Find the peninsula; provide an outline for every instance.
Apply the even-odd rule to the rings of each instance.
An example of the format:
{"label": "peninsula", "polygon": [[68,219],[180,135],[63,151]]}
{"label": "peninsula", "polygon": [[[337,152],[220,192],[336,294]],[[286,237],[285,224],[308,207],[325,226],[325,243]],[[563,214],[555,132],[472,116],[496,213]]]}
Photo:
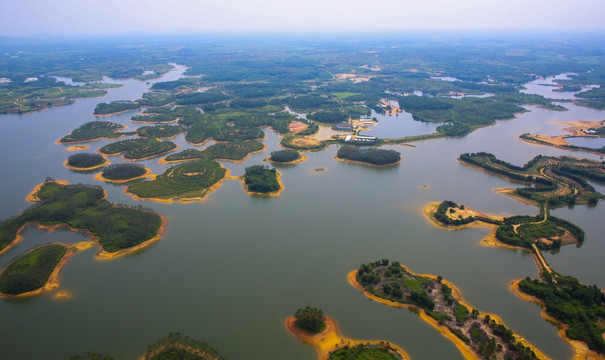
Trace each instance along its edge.
{"label": "peninsula", "polygon": [[438,330],[457,347],[466,359],[547,359],[544,355],[526,340],[507,328],[499,318],[493,315],[482,313],[463,300],[460,291],[452,284],[444,280],[439,276],[415,274],[397,262],[390,262],[388,258],[368,264],[362,264],[359,269],[348,274],[349,283],[360,291],[370,299],[390,306],[411,308],[416,310],[422,319]]}

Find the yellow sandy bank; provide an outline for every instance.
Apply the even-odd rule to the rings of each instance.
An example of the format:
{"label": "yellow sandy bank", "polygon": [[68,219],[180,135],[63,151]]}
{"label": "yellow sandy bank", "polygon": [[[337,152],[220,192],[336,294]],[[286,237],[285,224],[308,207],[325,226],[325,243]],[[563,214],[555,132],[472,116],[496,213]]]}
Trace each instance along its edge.
{"label": "yellow sandy bank", "polygon": [[85,150],[89,149],[89,145],[77,145],[73,146],[70,146],[65,149],[68,151],[78,151]]}
{"label": "yellow sandy bank", "polygon": [[[326,315],[326,329],[320,333],[314,334],[306,332],[298,328],[295,324],[296,319],[293,317],[286,318],[285,324],[287,331],[304,343],[314,348],[318,355],[318,360],[326,360],[330,357],[330,352],[337,350],[345,345],[352,346],[363,344],[379,345],[382,341],[367,341],[355,340],[344,337],[340,332],[337,322],[332,318]],[[398,346],[389,343],[390,348],[397,354],[401,355],[404,360],[409,360],[410,358],[404,350]]]}

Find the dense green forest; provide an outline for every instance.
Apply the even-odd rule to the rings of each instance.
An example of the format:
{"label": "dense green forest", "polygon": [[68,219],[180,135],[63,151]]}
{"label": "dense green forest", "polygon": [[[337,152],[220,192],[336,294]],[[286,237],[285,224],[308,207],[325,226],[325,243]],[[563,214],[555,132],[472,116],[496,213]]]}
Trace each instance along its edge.
{"label": "dense green forest", "polygon": [[83,169],[95,167],[106,163],[107,161],[102,155],[95,153],[77,153],[68,157],[67,161],[67,165],[74,168],[79,168]]}
{"label": "dense green forest", "polygon": [[72,185],[62,185],[48,178],[35,195],[39,199],[39,203],[29,208],[18,216],[3,221],[0,225],[0,250],[5,248],[14,240],[22,226],[29,223],[39,223],[45,225],[53,225],[65,223],[73,228],[87,230],[98,237],[103,249],[108,252],[114,252],[132,247],[152,238],[157,235],[162,222],[161,217],[156,213],[145,209],[114,204],[104,200],[105,194],[101,187],[80,184]]}
{"label": "dense green forest", "polygon": [[48,280],[51,274],[59,262],[67,252],[67,248],[60,244],[51,244],[39,247],[14,260],[4,269],[0,275],[0,292],[5,294],[16,295],[36,290],[42,287]]}
{"label": "dense green forest", "polygon": [[217,163],[207,159],[200,159],[202,160],[192,161],[168,168],[162,175],[157,176],[155,180],[138,182],[128,186],[126,191],[141,198],[164,199],[176,199],[199,198],[204,196],[209,188],[225,177],[227,171]]}
{"label": "dense green forest", "polygon": [[307,332],[314,333],[319,333],[323,331],[326,327],[326,319],[324,314],[322,310],[316,307],[306,306],[306,307],[297,309],[294,315],[295,319],[295,324],[298,328]]}
{"label": "dense green forest", "polygon": [[103,146],[99,151],[104,154],[109,155],[116,155],[124,153],[124,158],[130,160],[138,160],[163,155],[177,148],[177,145],[169,141],[159,141],[156,139],[149,139],[143,138],[141,139],[129,139],[116,142]]}
{"label": "dense green forest", "polygon": [[121,164],[116,164],[105,167],[102,173],[102,177],[105,179],[117,181],[122,181],[139,177],[146,173],[146,168],[142,165],[126,163]]}
{"label": "dense green forest", "polygon": [[536,297],[544,302],[546,313],[567,325],[566,334],[571,338],[586,342],[591,349],[605,355],[605,341],[602,336],[605,331],[605,294],[596,286],[589,286],[581,284],[575,277],[553,273],[552,277],[548,275],[544,281],[532,280],[528,277],[519,283],[519,289],[523,292]]}
{"label": "dense green forest", "polygon": [[253,165],[255,166],[246,167],[243,179],[247,189],[249,192],[266,194],[279,191],[281,187],[277,178],[278,176],[277,170],[261,165]]}
{"label": "dense green forest", "polygon": [[117,138],[124,135],[118,132],[125,127],[123,125],[106,121],[92,121],[83,124],[66,136],[60,139],[60,143],[82,142],[91,141],[103,138]]}
{"label": "dense green forest", "polygon": [[367,148],[352,146],[341,146],[337,152],[337,157],[341,159],[363,162],[374,165],[390,165],[398,163],[401,159],[400,153],[394,150],[390,150],[371,148]]}

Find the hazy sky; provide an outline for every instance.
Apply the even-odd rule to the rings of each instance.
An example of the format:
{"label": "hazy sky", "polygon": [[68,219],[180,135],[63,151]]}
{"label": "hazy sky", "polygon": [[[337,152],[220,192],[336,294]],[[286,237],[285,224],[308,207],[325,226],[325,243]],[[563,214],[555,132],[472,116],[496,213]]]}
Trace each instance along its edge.
{"label": "hazy sky", "polygon": [[97,34],[139,31],[144,32],[187,32],[191,33],[208,32],[251,32],[308,31],[321,32],[332,31],[347,32],[351,31],[428,30],[581,30],[605,30],[605,0],[0,0],[0,36],[44,34]]}

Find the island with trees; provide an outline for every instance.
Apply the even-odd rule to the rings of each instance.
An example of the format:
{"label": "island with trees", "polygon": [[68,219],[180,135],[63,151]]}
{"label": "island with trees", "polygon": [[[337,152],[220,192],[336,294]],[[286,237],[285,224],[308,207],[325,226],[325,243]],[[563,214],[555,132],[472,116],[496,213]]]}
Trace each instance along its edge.
{"label": "island with trees", "polygon": [[266,160],[274,163],[285,164],[293,164],[301,162],[306,160],[306,156],[301,155],[298,151],[290,149],[285,149],[283,150],[273,151],[270,155]]}
{"label": "island with trees", "polygon": [[172,151],[176,150],[178,146],[172,142],[168,141],[161,141],[154,139],[141,138],[139,139],[131,139],[123,140],[106,145],[99,149],[100,153],[110,156],[116,156],[124,153],[124,159],[135,161],[148,159],[167,154]]}
{"label": "island with trees", "polygon": [[379,149],[367,147],[347,146],[341,146],[337,152],[337,159],[352,162],[372,165],[373,166],[389,166],[398,164],[401,160],[400,152],[392,150]]}
{"label": "island with trees", "polygon": [[283,186],[279,178],[279,172],[275,169],[261,165],[255,165],[245,168],[245,173],[242,178],[242,179],[246,193],[253,195],[261,195],[278,196],[283,189]]}
{"label": "island with trees", "polygon": [[219,163],[208,159],[202,159],[194,161],[188,162],[168,168],[163,174],[157,176],[154,180],[148,181],[143,181],[132,184],[125,188],[124,192],[132,195],[137,199],[151,200],[167,202],[171,202],[176,200],[185,201],[199,200],[219,185],[221,180],[227,176],[227,170],[222,167]]}
{"label": "island with trees", "polygon": [[[148,345],[145,354],[139,359],[150,360],[226,360],[218,351],[206,343],[189,337],[181,334],[179,332],[171,333],[157,340],[153,343]],[[114,357],[101,353],[89,351],[85,353],[71,356],[68,360],[115,360]]]}
{"label": "island with trees", "polygon": [[410,358],[402,348],[384,341],[363,341],[350,339],[342,335],[335,319],[324,315],[322,310],[316,307],[307,306],[297,310],[293,316],[286,318],[286,330],[302,342],[312,347],[316,350],[319,360],[361,360],[365,359],[384,360],[409,360]]}
{"label": "island with trees", "polygon": [[92,121],[83,124],[66,136],[60,139],[58,142],[64,144],[94,141],[102,139],[114,139],[119,138],[125,135],[124,133],[119,133],[119,131],[126,128],[122,125],[106,121]]}
{"label": "island with trees", "polygon": [[65,163],[65,166],[72,170],[83,171],[95,170],[108,164],[110,162],[100,154],[94,153],[80,153],[69,156]]}
{"label": "island with trees", "polygon": [[53,285],[49,280],[60,262],[67,255],[68,247],[62,244],[47,244],[36,248],[30,251],[14,260],[5,267],[0,274],[0,296],[5,295],[14,296],[32,293],[48,284],[51,289]]}
{"label": "island with trees", "polygon": [[101,103],[97,104],[94,110],[93,114],[96,116],[107,116],[125,112],[132,110],[137,109],[142,106],[136,102],[124,100],[120,100],[118,101],[113,101],[109,103]]}
{"label": "island with trees", "polygon": [[[37,202],[38,204],[26,210],[18,216],[6,220],[0,223],[0,253],[3,253],[20,241],[22,232],[28,225],[33,224],[43,228],[65,227],[73,231],[85,231],[92,237],[91,241],[69,247],[69,250],[77,251],[90,246],[101,246],[96,256],[103,257],[113,257],[127,254],[147,246],[161,237],[165,227],[165,219],[153,211],[141,208],[114,204],[104,200],[106,196],[102,187],[79,184],[71,185],[53,180],[49,178],[37,187],[28,198]],[[45,253],[50,250],[43,249],[28,258],[32,265],[36,259],[44,260],[41,266],[47,270],[50,263],[46,257],[41,257],[40,253]],[[41,269],[34,272],[40,276]]]}
{"label": "island with trees", "polygon": [[362,265],[358,269],[348,274],[348,281],[370,299],[391,306],[413,308],[421,318],[439,331],[458,348],[465,358],[497,359],[534,359],[545,358],[543,354],[526,340],[512,331],[496,316],[480,312],[462,299],[459,291],[456,287],[439,276],[414,274],[399,263],[385,259]]}
{"label": "island with trees", "polygon": [[105,168],[102,173],[96,175],[95,179],[102,181],[110,182],[115,183],[121,183],[128,182],[134,180],[143,178],[149,175],[151,172],[150,170],[141,165],[128,163],[124,163],[122,164],[118,164],[110,165]]}

